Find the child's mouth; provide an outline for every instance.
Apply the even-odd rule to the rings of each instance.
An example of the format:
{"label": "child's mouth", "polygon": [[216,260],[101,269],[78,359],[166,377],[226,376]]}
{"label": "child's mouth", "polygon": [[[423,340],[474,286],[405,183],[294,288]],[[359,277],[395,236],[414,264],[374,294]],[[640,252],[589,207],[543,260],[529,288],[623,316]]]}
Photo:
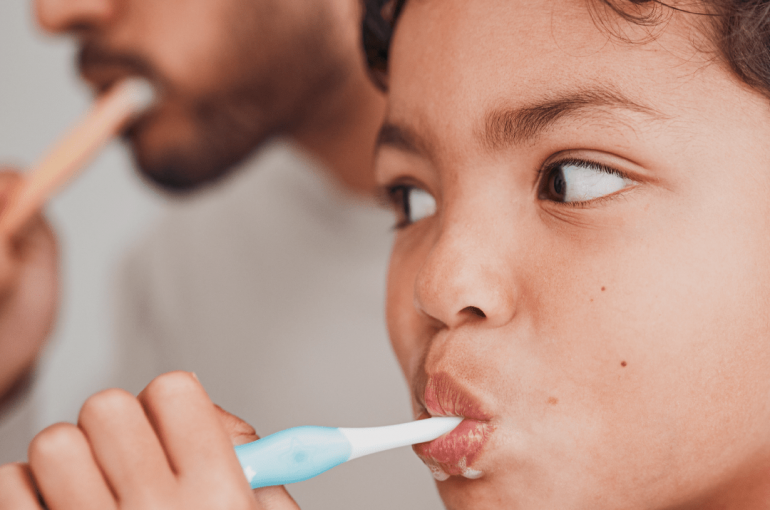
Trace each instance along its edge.
{"label": "child's mouth", "polygon": [[[483,475],[483,471],[473,468],[474,463],[481,453],[493,430],[489,423],[490,417],[475,399],[466,393],[445,373],[428,379],[424,392],[424,406],[430,416],[459,416],[465,418],[453,431],[431,442],[414,445],[413,449],[430,469],[436,479],[440,481],[446,480],[450,476],[463,476],[470,479],[476,479]],[[427,418],[427,413],[420,416]]]}

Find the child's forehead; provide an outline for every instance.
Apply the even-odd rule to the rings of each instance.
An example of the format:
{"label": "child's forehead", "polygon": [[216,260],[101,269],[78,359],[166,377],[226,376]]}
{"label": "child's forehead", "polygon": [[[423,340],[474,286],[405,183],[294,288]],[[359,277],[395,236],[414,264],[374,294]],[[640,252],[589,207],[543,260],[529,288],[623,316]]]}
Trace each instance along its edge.
{"label": "child's forehead", "polygon": [[[558,48],[575,57],[588,57],[605,48],[605,44],[618,45],[644,46],[662,38],[681,38],[679,43],[686,46],[689,52],[695,50],[712,52],[708,42],[713,35],[715,27],[709,24],[711,17],[699,12],[692,2],[685,5],[694,11],[681,8],[673,1],[664,6],[656,2],[649,2],[651,15],[636,21],[621,14],[623,7],[634,6],[631,0],[546,0],[535,2],[524,0],[476,0],[469,2],[462,0],[408,0],[397,21],[397,32],[405,22],[416,28],[423,42],[440,41],[463,54],[466,50],[483,47],[488,48],[508,43],[536,50],[540,54],[550,52]],[[413,33],[409,40],[417,40]]]}
{"label": "child's forehead", "polygon": [[[642,103],[664,114],[670,105],[700,107],[697,103],[720,87],[735,81],[725,68],[718,67],[712,54],[697,48],[693,40],[702,39],[691,20],[675,16],[653,30],[626,22],[610,11],[594,9],[584,0],[556,0],[541,2],[514,0],[419,0],[407,5],[397,29],[391,52],[391,111],[397,114],[400,110],[425,117],[450,116],[455,127],[466,132],[468,127],[478,131],[493,109],[522,107],[540,102],[551,96],[575,96],[590,90],[588,96],[623,97]],[[704,94],[692,94],[695,88]],[[474,125],[461,126],[464,121]]]}

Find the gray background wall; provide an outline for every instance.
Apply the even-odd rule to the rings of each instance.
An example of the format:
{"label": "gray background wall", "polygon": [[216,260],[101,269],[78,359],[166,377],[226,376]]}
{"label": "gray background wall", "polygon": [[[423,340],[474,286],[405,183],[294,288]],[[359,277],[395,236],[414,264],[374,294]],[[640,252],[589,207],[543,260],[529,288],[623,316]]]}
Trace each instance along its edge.
{"label": "gray background wall", "polygon": [[[112,143],[85,171],[81,177],[50,203],[47,212],[59,235],[63,286],[62,305],[56,330],[44,358],[35,397],[41,402],[40,427],[56,421],[75,419],[78,407],[87,396],[102,385],[111,362],[110,327],[111,321],[109,300],[114,270],[124,250],[162,207],[162,199],[141,183],[139,177],[133,172],[127,152],[117,143]],[[76,47],[70,39],[45,36],[35,25],[31,0],[1,0],[0,5],[0,166],[9,165],[24,168],[36,161],[50,144],[88,108],[90,92],[79,81],[73,66]]]}

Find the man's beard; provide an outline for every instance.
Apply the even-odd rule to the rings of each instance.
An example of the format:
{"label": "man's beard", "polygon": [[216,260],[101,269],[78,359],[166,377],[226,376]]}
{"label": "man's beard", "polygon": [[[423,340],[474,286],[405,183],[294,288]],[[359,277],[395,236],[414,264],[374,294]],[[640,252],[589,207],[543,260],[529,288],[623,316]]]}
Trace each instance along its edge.
{"label": "man's beard", "polygon": [[[228,54],[228,65],[222,71],[222,89],[204,96],[192,97],[184,94],[184,88],[164,79],[161,70],[154,68],[150,60],[140,55],[114,52],[93,41],[86,42],[79,56],[80,68],[85,77],[96,76],[97,87],[102,88],[109,81],[128,75],[144,76],[161,90],[160,109],[143,117],[125,132],[124,137],[130,144],[134,158],[143,175],[163,189],[173,193],[183,193],[214,182],[227,175],[267,139],[274,136],[289,133],[303,125],[338,87],[345,81],[350,70],[350,63],[344,62],[326,37],[330,27],[319,20],[318,25],[297,35],[291,47],[281,47],[275,54],[255,56],[256,41],[246,39],[253,36],[247,25],[243,25],[242,37],[233,37],[234,46]],[[184,115],[184,135],[167,137],[158,128],[166,99]],[[158,135],[167,143],[158,143]]]}
{"label": "man's beard", "polygon": [[210,98],[190,107],[192,137],[184,142],[172,145],[168,144],[160,150],[146,148],[155,145],[145,138],[152,136],[151,125],[153,118],[141,119],[127,130],[124,137],[130,146],[136,163],[142,174],[165,191],[173,193],[185,193],[215,182],[228,174],[244,159],[272,135],[282,132],[287,127],[280,123],[272,112],[265,112],[261,102],[247,96]]}

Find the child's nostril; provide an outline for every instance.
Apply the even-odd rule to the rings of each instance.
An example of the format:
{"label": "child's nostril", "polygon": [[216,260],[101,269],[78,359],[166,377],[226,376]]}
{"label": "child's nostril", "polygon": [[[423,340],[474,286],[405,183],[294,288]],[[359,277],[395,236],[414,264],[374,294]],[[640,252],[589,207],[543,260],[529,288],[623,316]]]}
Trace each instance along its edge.
{"label": "child's nostril", "polygon": [[468,312],[472,314],[482,318],[486,318],[486,316],[484,312],[479,308],[474,306],[468,306],[461,311],[466,312]]}

